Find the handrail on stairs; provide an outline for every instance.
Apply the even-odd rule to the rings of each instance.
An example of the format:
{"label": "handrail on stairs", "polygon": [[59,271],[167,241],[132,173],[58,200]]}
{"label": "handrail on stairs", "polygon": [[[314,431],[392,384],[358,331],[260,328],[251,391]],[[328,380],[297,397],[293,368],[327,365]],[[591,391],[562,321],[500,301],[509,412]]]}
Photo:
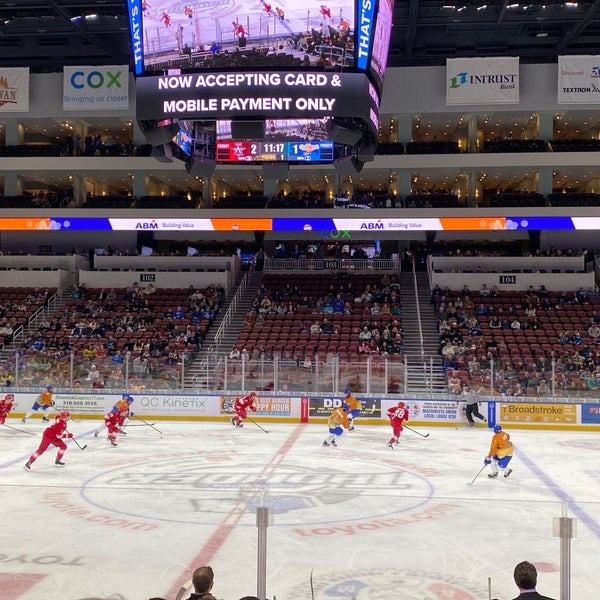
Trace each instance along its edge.
{"label": "handrail on stairs", "polygon": [[247,272],[242,279],[240,283],[218,328],[214,335],[213,342],[208,349],[209,353],[213,351],[219,351],[222,341],[229,326],[230,325],[237,310],[238,305],[249,284],[249,280],[250,272]]}
{"label": "handrail on stairs", "polygon": [[420,347],[421,359],[424,365],[425,360],[424,351],[424,342],[422,322],[420,310],[419,296],[418,291],[418,285],[416,271],[416,266],[414,257],[413,256],[412,264],[412,268],[414,288],[416,304],[416,310],[418,327]]}

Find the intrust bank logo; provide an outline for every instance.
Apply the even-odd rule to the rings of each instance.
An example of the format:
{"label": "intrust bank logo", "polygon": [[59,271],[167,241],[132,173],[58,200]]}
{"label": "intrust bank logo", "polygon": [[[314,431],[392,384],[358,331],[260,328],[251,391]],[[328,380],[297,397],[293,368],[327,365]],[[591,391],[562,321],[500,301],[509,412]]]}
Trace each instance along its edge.
{"label": "intrust bank logo", "polygon": [[465,85],[496,85],[501,89],[513,89],[516,85],[518,77],[517,73],[499,73],[473,74],[463,71],[450,78],[449,87],[453,89],[459,88]]}

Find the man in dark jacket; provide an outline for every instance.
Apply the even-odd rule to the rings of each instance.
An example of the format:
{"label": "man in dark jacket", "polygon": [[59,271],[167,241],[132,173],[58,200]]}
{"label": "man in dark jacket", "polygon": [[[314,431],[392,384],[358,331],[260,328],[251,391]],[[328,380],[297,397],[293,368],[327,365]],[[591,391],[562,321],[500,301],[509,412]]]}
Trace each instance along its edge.
{"label": "man in dark jacket", "polygon": [[554,599],[540,594],[536,591],[537,577],[537,571],[535,567],[531,562],[524,561],[518,564],[517,564],[514,570],[514,580],[520,592],[519,596],[513,600],[554,600]]}

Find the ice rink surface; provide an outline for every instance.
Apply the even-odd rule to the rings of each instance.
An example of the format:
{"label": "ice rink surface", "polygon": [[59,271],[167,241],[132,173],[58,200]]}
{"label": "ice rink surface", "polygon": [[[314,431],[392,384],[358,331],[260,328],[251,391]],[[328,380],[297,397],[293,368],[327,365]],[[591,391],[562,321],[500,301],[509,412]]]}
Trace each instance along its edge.
{"label": "ice rink surface", "polygon": [[386,448],[390,427],[356,425],[356,431],[343,435],[338,448],[321,447],[327,426],[261,422],[267,433],[247,421],[243,429],[233,429],[229,422],[153,422],[163,435],[134,418],[117,447],[111,447],[105,435],[92,436],[100,420],[71,422],[69,428],[85,451],[70,442],[63,467],[54,466],[55,448],[49,449],[27,473],[22,467],[39,443],[44,424],[35,416],[26,425],[9,418],[7,425],[36,433],[31,436],[0,427],[2,520],[0,532],[0,599],[5,600],[72,600],[91,597],[118,600],[146,600],[154,596],[173,600],[196,567],[208,563],[216,570],[214,593],[218,599],[233,600],[256,593],[257,506],[267,506],[273,519],[267,535],[267,597],[282,600],[311,600],[311,580],[315,600],[484,600],[490,597],[509,600],[518,595],[512,579],[513,566],[524,559],[538,565],[540,592],[559,599],[560,540],[553,536],[553,522],[568,506],[568,516],[576,519],[577,535],[572,542],[572,600],[594,598],[600,586],[598,551],[600,544],[600,433],[508,430],[516,447],[510,478],[487,479],[488,467],[469,485],[482,466],[493,433],[487,428],[414,428],[431,436],[424,438],[406,429],[394,451]]}

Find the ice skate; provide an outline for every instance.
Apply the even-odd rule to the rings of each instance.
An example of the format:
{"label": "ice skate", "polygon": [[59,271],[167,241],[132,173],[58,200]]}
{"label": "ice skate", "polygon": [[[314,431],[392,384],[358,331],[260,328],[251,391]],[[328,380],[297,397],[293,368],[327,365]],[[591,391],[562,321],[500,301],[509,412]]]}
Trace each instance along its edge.
{"label": "ice skate", "polygon": [[326,441],[323,441],[322,446],[324,447],[328,447],[329,445],[330,444]]}
{"label": "ice skate", "polygon": [[24,416],[21,420],[21,423],[26,423],[26,419]]}
{"label": "ice skate", "polygon": [[94,437],[98,437],[99,433],[99,431],[95,431],[94,433]]}
{"label": "ice skate", "polygon": [[110,443],[111,441],[111,446],[116,447],[118,445],[115,440],[112,440],[111,438]]}
{"label": "ice skate", "polygon": [[232,426],[236,426],[236,419],[237,418],[233,417],[232,416],[231,421]]}
{"label": "ice skate", "polygon": [[55,465],[58,466],[65,466],[65,463],[61,461],[61,460],[57,458],[55,461]]}
{"label": "ice skate", "polygon": [[243,423],[236,423],[236,427],[241,428],[243,427]]}
{"label": "ice skate", "polygon": [[504,474],[504,477],[507,478],[511,475],[512,471],[512,469],[508,469]]}
{"label": "ice skate", "polygon": [[45,416],[43,416],[42,419],[43,422],[48,422],[51,420]]}
{"label": "ice skate", "polygon": [[388,442],[387,446],[391,449],[393,450],[394,448],[394,444],[392,442]]}
{"label": "ice skate", "polygon": [[497,473],[492,473],[488,474],[488,478],[494,478],[498,477],[498,473],[496,472]]}
{"label": "ice skate", "polygon": [[28,471],[31,470],[31,463],[29,462],[27,462],[24,466],[23,468]]}
{"label": "ice skate", "polygon": [[348,430],[349,431],[351,432],[355,430],[353,429],[355,429],[353,425],[351,425]]}
{"label": "ice skate", "polygon": [[336,439],[332,440],[331,439],[330,445],[336,447],[337,447],[337,442],[334,440]]}

